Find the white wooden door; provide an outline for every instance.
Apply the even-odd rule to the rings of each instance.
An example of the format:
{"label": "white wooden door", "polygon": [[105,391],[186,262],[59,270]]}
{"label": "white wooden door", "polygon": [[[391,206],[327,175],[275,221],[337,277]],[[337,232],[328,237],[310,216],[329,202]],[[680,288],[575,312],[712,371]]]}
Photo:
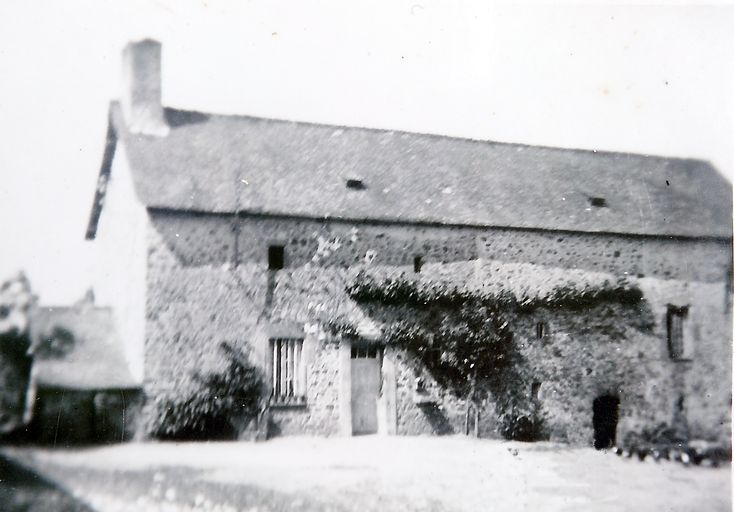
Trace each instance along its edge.
{"label": "white wooden door", "polygon": [[368,347],[353,347],[351,362],[351,381],[352,433],[356,435],[377,433],[378,428],[377,411],[377,406],[380,393],[381,380],[380,361],[380,351],[378,347],[372,346]]}

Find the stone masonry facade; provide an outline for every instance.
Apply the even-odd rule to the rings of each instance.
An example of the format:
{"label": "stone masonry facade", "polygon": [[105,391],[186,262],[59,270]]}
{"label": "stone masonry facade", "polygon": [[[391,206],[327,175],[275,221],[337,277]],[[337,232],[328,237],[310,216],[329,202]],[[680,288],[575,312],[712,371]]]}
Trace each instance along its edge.
{"label": "stone masonry facade", "polygon": [[[343,267],[370,262],[385,265],[412,265],[417,256],[425,263],[469,261],[477,258],[599,271],[638,278],[645,299],[638,305],[601,304],[583,311],[536,311],[513,318],[514,335],[523,357],[518,385],[535,396],[548,438],[584,446],[592,443],[592,404],[595,397],[610,393],[620,398],[618,435],[662,422],[684,421],[692,437],[730,441],[729,418],[731,408],[730,311],[731,244],[726,240],[613,235],[471,227],[367,222],[327,221],[285,217],[205,214],[150,210],[147,226],[147,272],[145,358],[145,388],[148,399],[175,391],[188,374],[218,366],[222,356],[215,347],[224,341],[248,351],[265,366],[268,335],[261,330],[269,299],[268,246],[283,246],[285,269]],[[349,398],[340,394],[340,344],[344,341],[314,326],[303,326],[307,390],[306,404],[272,410],[273,433],[335,435],[340,433],[340,403]],[[412,357],[387,346],[383,357],[395,364],[395,433],[409,435],[460,432],[463,428],[465,404],[432,385],[431,380]],[[693,348],[686,360],[673,361],[668,354],[666,316],[668,305],[690,306],[685,329]],[[491,398],[481,414],[480,434],[490,437],[498,436]],[[424,376],[433,399],[430,407],[416,403],[414,388],[418,376]],[[544,323],[544,336],[537,337],[537,323]]]}

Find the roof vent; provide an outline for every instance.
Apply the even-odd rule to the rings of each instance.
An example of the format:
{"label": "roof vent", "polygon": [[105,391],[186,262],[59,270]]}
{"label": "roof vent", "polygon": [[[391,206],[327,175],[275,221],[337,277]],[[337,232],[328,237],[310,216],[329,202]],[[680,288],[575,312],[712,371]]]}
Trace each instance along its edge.
{"label": "roof vent", "polygon": [[348,189],[357,190],[362,190],[366,189],[366,187],[362,180],[358,179],[347,179],[346,182],[346,186]]}
{"label": "roof vent", "polygon": [[605,207],[607,206],[606,199],[602,197],[593,197],[589,198],[590,205],[594,207]]}

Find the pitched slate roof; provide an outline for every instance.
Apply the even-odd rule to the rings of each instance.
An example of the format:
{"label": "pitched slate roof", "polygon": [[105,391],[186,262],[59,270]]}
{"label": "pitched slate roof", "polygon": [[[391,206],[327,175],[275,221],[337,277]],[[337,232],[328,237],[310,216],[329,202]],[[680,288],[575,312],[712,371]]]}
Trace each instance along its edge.
{"label": "pitched slate roof", "polygon": [[[164,111],[172,130],[166,138],[129,134],[118,104],[111,104],[111,122],[127,153],[139,198],[147,207],[208,212],[245,212],[313,217],[452,224],[658,235],[731,237],[731,185],[707,162],[627,154],[561,149],[479,141],[392,131],[331,126],[239,116],[212,115],[171,109]],[[346,179],[362,180],[362,190],[346,188]],[[606,206],[592,206],[591,198],[603,198]]]}
{"label": "pitched slate roof", "polygon": [[37,308],[31,319],[31,326],[34,380],[38,385],[80,390],[107,389],[126,389],[140,387],[132,377],[119,340],[116,334],[111,309],[105,308],[79,305],[68,307],[47,307]]}

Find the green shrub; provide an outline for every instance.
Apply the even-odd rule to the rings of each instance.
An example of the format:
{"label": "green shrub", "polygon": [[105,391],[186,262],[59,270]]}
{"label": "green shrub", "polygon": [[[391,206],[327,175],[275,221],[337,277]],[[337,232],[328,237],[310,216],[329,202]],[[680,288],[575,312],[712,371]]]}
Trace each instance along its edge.
{"label": "green shrub", "polygon": [[245,354],[224,343],[220,346],[228,358],[228,366],[222,371],[202,375],[197,373],[192,376],[192,385],[185,389],[177,389],[172,396],[161,397],[156,401],[150,431],[152,436],[160,439],[183,440],[210,440],[233,439],[237,434],[237,424],[254,418],[259,411],[262,385],[262,376],[260,370],[251,364]]}

